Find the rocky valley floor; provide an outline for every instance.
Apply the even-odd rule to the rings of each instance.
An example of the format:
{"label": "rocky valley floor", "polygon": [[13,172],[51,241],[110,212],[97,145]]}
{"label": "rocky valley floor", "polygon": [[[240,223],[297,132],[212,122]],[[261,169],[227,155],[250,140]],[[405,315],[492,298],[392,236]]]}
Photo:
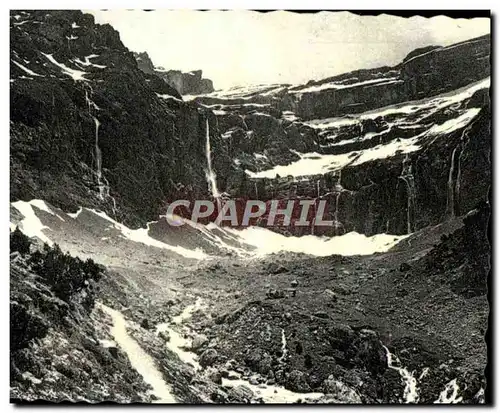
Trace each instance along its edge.
{"label": "rocky valley floor", "polygon": [[[286,252],[259,257],[241,257],[233,252],[200,260],[137,241],[97,213],[85,209],[72,216],[39,202],[13,204],[11,222],[27,230],[38,219],[40,232],[74,256],[90,258],[107,267],[96,291],[96,303],[91,312],[68,316],[62,324],[48,319],[48,333],[42,340],[35,339],[12,360],[15,372],[11,384],[11,398],[16,401],[48,400],[183,403],[435,403],[484,403],[488,304],[484,291],[477,291],[466,280],[475,261],[462,251],[466,242],[461,238],[473,228],[484,235],[484,211],[477,210],[464,220],[456,218],[407,236],[387,252],[361,256],[339,256],[318,257]],[[38,280],[24,258],[15,252],[11,257],[11,270],[22,275],[11,279],[11,290],[26,302],[38,302],[36,289],[26,288]],[[184,255],[194,254],[197,250],[186,246]]]}

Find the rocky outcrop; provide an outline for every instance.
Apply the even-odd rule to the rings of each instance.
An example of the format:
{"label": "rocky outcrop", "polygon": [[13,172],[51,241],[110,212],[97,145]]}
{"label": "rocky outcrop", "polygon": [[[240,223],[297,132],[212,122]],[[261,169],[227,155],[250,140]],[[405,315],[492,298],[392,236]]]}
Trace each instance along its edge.
{"label": "rocky outcrop", "polygon": [[145,73],[151,75],[155,74],[155,67],[149,56],[146,52],[140,52],[138,53],[134,52],[134,56],[136,59],[138,68],[144,72]]}
{"label": "rocky outcrop", "polygon": [[435,277],[443,282],[449,283],[452,290],[456,293],[468,298],[486,295],[488,274],[491,266],[490,259],[491,248],[487,237],[491,211],[488,202],[481,202],[463,218],[464,225],[448,236],[443,236],[440,243],[424,258],[424,267],[429,277]]}
{"label": "rocky outcrop", "polygon": [[202,78],[202,70],[196,70],[186,73],[184,73],[178,70],[166,70],[162,67],[155,67],[149,56],[146,52],[138,53],[133,52],[138,64],[138,68],[147,74],[156,75],[164,80],[168,84],[175,89],[182,95],[194,95],[207,94],[214,91],[213,83],[210,79]]}
{"label": "rocky outcrop", "polygon": [[91,259],[85,262],[61,252],[56,245],[53,249],[47,246],[41,251],[19,251],[20,240],[23,235],[18,231],[11,233],[10,280],[10,320],[11,324],[10,347],[10,372],[11,400],[16,401],[85,401],[89,399],[96,401],[105,401],[111,396],[120,402],[151,402],[151,397],[146,395],[148,387],[136,371],[132,369],[126,355],[115,347],[102,345],[96,337],[97,332],[104,334],[98,321],[93,318],[95,297],[98,291],[98,282],[105,268],[96,265]]}
{"label": "rocky outcrop", "polygon": [[[227,315],[212,328],[211,334],[217,335],[221,351],[235,360],[236,364],[244,365],[243,371],[250,370],[243,374],[250,376],[252,371],[265,381],[270,380],[294,392],[303,393],[313,391],[323,391],[328,394],[336,395],[341,403],[353,403],[360,402],[360,397],[356,391],[363,395],[363,402],[370,403],[382,395],[382,390],[376,384],[387,370],[387,359],[378,334],[372,330],[333,323],[329,318],[317,317],[300,312],[284,313],[280,300],[270,300],[266,302],[254,301]],[[314,340],[310,340],[310,334],[314,334]]]}
{"label": "rocky outcrop", "polygon": [[197,95],[210,93],[214,91],[213,83],[210,79],[202,78],[202,70],[197,70],[186,73],[175,70],[170,70],[166,71],[161,68],[157,68],[154,73],[165,80],[168,84],[176,89],[181,95]]}

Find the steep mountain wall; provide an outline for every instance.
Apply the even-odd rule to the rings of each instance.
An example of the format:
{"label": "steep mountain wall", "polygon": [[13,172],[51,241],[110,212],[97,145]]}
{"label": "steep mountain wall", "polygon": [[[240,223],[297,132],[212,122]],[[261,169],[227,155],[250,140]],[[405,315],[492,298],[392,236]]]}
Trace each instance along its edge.
{"label": "steep mountain wall", "polygon": [[327,81],[316,82],[306,87],[292,91],[297,94],[298,108],[297,114],[304,119],[313,119],[340,116],[350,113],[357,113],[387,105],[432,96],[459,88],[488,76],[490,72],[490,57],[491,39],[489,35],[447,47],[439,47],[428,50],[424,49],[418,54],[412,53],[393,69],[385,67],[355,73],[349,80],[338,77],[331,78]]}
{"label": "steep mountain wall", "polygon": [[486,200],[491,178],[490,152],[491,148],[490,107],[487,82],[481,82],[445,96],[407,103],[403,106],[387,108],[355,117],[326,120],[322,123],[302,123],[303,134],[310,127],[311,143],[309,149],[296,145],[297,150],[285,151],[275,157],[272,147],[255,149],[255,154],[240,154],[238,158],[249,177],[245,187],[248,196],[257,195],[263,200],[277,199],[325,199],[328,206],[327,217],[335,222],[334,227],[321,229],[332,235],[355,231],[369,235],[380,233],[406,234],[429,225],[434,225],[450,217],[462,215],[473,209],[477,204]]}
{"label": "steep mountain wall", "polygon": [[119,34],[111,26],[95,24],[93,16],[77,11],[13,11],[10,18],[11,30],[11,200],[41,198],[67,210],[75,210],[81,205],[98,207],[126,222],[138,224],[157,216],[164,201],[176,196],[178,188],[190,186],[193,196],[206,194],[208,190],[205,178],[205,121],[208,116],[212,139],[212,149],[219,155],[214,159],[215,169],[222,170],[229,161],[221,147],[214,115],[195,104],[183,103],[177,91],[155,75],[145,73],[139,69],[135,58],[121,42]]}
{"label": "steep mountain wall", "polygon": [[353,230],[370,235],[382,232],[404,234],[453,216],[465,214],[485,198],[491,177],[489,154],[491,145],[489,87],[489,35],[444,48],[431,47],[410,53],[398,67],[361,70],[299,86],[283,85],[263,85],[195,96],[191,101],[183,101],[179,93],[162,79],[145,53],[135,57],[120,41],[119,34],[108,25],[96,25],[92,16],[76,11],[11,12],[11,200],[41,198],[68,211],[81,206],[102,208],[118,220],[139,225],[165,212],[165,204],[175,199],[210,198],[206,175],[206,122],[208,118],[212,162],[219,191],[240,199],[302,198],[327,199],[329,216],[337,223],[328,233],[341,234]]}
{"label": "steep mountain wall", "polygon": [[[370,94],[370,103],[379,99],[378,109],[351,113],[343,117],[305,121],[300,118],[300,107],[280,109],[279,104],[291,96],[296,89],[281,85],[200,96],[196,101],[215,111],[230,155],[242,171],[232,176],[229,191],[236,198],[257,198],[266,201],[273,199],[325,199],[328,206],[327,217],[335,222],[334,227],[317,229],[316,233],[340,234],[355,231],[369,235],[380,233],[405,234],[452,217],[465,214],[486,199],[491,179],[490,151],[491,147],[489,77],[471,83],[466,72],[463,79],[455,78],[454,85],[467,85],[438,95],[432,89],[421,100],[411,100],[384,106],[386,102],[376,91]],[[392,81],[378,80],[367,85],[369,89],[381,88]],[[461,62],[464,44],[446,50],[455,50],[457,62]],[[338,89],[350,99],[354,97],[350,88]],[[310,228],[295,229],[296,234],[310,233]],[[363,82],[374,73],[364,71]],[[345,82],[354,78],[346,76],[335,81]],[[324,91],[318,91],[317,100],[325,96]],[[442,65],[451,65],[449,55]],[[393,84],[404,85],[402,79]],[[479,70],[479,76],[486,74]]]}

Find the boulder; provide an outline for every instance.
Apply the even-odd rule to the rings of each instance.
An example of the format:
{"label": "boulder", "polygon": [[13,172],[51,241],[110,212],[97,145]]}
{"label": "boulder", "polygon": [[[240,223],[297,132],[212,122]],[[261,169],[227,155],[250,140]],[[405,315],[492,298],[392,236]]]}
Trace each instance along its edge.
{"label": "boulder", "polygon": [[288,375],[285,382],[285,387],[290,390],[297,392],[301,392],[303,393],[308,392],[311,390],[307,380],[306,374],[304,372],[297,370],[292,370]]}
{"label": "boulder", "polygon": [[215,369],[211,369],[208,374],[209,379],[213,382],[217,384],[222,384],[222,373]]}
{"label": "boulder", "polygon": [[208,343],[209,340],[208,339],[205,335],[201,334],[199,335],[195,335],[195,336],[192,341],[191,345],[191,349],[196,352],[198,350],[199,350]]}
{"label": "boulder", "polygon": [[170,340],[170,336],[169,332],[165,330],[166,331],[162,331],[157,335],[165,342],[169,342]]}
{"label": "boulder", "polygon": [[244,385],[239,385],[237,386],[228,390],[228,394],[231,398],[235,398],[238,400],[242,400],[247,403],[254,399],[255,396],[252,390],[248,387]]}
{"label": "boulder", "polygon": [[200,365],[204,367],[211,366],[215,363],[218,357],[218,352],[214,349],[206,349],[201,355],[199,361]]}
{"label": "boulder", "polygon": [[332,395],[336,399],[343,403],[348,403],[361,404],[362,401],[359,395],[356,391],[340,381],[333,378],[333,376],[329,376],[323,383],[321,389],[325,394]]}

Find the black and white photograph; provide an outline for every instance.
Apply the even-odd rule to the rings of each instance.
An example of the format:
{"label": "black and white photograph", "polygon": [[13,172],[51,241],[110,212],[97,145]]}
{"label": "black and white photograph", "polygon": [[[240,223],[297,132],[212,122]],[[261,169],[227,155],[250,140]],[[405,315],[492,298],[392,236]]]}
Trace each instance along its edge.
{"label": "black and white photograph", "polygon": [[343,10],[175,9],[156,9],[9,9],[9,178],[10,244],[9,267],[10,373],[10,403],[15,405],[116,403],[122,405],[294,404],[321,405],[492,404],[492,214],[493,170],[491,69],[492,65],[492,18],[490,10]]}

